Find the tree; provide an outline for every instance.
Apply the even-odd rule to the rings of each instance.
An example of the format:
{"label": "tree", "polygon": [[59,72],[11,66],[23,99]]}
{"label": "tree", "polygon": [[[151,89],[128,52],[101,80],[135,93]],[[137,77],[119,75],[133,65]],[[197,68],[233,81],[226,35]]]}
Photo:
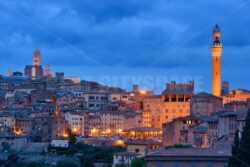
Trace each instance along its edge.
{"label": "tree", "polygon": [[17,157],[19,156],[13,153],[11,153],[8,157],[8,161],[12,163],[17,163],[19,157]]}
{"label": "tree", "polygon": [[73,161],[65,160],[61,160],[60,162],[59,160],[56,166],[57,167],[78,167],[78,165]]}
{"label": "tree", "polygon": [[81,159],[81,166],[84,167],[94,167],[94,166],[91,160],[90,159],[85,157],[86,158]]}
{"label": "tree", "polygon": [[229,167],[234,167],[238,165],[239,164],[238,160],[239,156],[239,151],[240,141],[239,134],[239,130],[238,130],[235,132],[234,143],[232,147],[232,156],[229,160]]}
{"label": "tree", "polygon": [[123,163],[119,163],[121,164],[116,164],[116,166],[114,167],[125,167],[127,166]]}
{"label": "tree", "polygon": [[243,129],[241,141],[240,139],[240,146],[238,150],[238,156],[239,154],[238,163],[237,167],[245,167],[250,165],[250,150],[249,152],[250,148],[250,108],[249,110],[246,117],[245,121],[245,125]]}
{"label": "tree", "polygon": [[9,151],[10,147],[11,147],[9,143],[7,142],[3,142],[2,145],[4,151]]}
{"label": "tree", "polygon": [[71,134],[70,134],[69,138],[69,142],[70,144],[74,144],[76,141],[76,139],[75,135]]}
{"label": "tree", "polygon": [[145,167],[145,162],[143,158],[134,158],[131,162],[131,167]]}
{"label": "tree", "polygon": [[28,164],[28,167],[43,167],[43,165],[36,162],[32,162]]}

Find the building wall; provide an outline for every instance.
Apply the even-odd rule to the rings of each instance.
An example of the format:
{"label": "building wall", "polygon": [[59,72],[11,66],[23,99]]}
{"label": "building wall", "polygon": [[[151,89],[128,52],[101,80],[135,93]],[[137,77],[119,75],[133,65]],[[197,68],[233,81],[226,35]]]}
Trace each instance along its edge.
{"label": "building wall", "polygon": [[219,129],[218,125],[219,127],[218,121],[214,121],[212,122],[208,122],[208,142],[209,146],[214,146],[215,139],[216,141],[219,137]]}
{"label": "building wall", "polygon": [[143,116],[142,112],[136,112],[136,111],[133,113],[129,113],[125,116],[125,120],[124,129],[127,130],[133,128],[141,127],[145,126],[143,124]]}
{"label": "building wall", "polygon": [[39,142],[45,141],[49,141],[51,139],[52,127],[52,120],[53,118],[49,116],[36,116],[38,117],[34,117],[34,122],[32,132],[32,136],[35,141],[41,141]]}
{"label": "building wall", "polygon": [[58,106],[65,104],[66,105],[72,104],[76,102],[77,100],[74,96],[70,95],[68,95],[64,96],[59,98],[58,97],[56,102]]}
{"label": "building wall", "polygon": [[43,69],[41,65],[37,65],[35,66],[31,65],[27,65],[24,70],[24,72],[25,76],[30,78],[39,79],[43,77]]}
{"label": "building wall", "polygon": [[12,136],[14,137],[0,137],[0,149],[2,152],[4,148],[3,147],[4,144],[2,143],[8,143],[9,147],[10,145],[10,150],[17,151],[22,151],[26,149],[28,144],[28,137],[18,137]]}
{"label": "building wall", "polygon": [[130,152],[135,152],[141,155],[141,156],[145,156],[148,150],[147,146],[145,145],[127,145],[127,151]]}
{"label": "building wall", "polygon": [[191,115],[211,115],[211,114],[216,112],[223,108],[223,102],[222,98],[205,93],[200,93],[191,97]]}
{"label": "building wall", "polygon": [[84,129],[85,128],[84,125],[84,116],[80,114],[72,113],[68,112],[66,113],[65,114],[65,118],[68,122],[70,130],[71,128],[71,133],[75,134],[76,135],[80,135],[85,136]]}
{"label": "building wall", "polygon": [[115,167],[117,164],[122,164],[120,163],[125,164],[126,164],[127,167],[129,167],[131,165],[131,161],[135,158],[135,156],[125,155],[114,155],[114,161],[113,162],[115,163],[113,163]]}
{"label": "building wall", "polygon": [[83,95],[87,103],[87,107],[91,110],[99,110],[103,109],[104,106],[109,102],[108,99],[108,94],[104,93],[92,93],[90,94],[85,94]]}
{"label": "building wall", "polygon": [[228,95],[223,97],[223,104],[224,104],[235,101],[248,101],[246,100],[250,98],[250,91],[244,90],[233,90],[231,91],[230,91]]}
{"label": "building wall", "polygon": [[199,121],[195,119],[189,118],[185,119],[179,118],[181,119],[176,118],[178,119],[175,119],[171,122],[165,123],[163,126],[163,146],[168,146],[178,144],[188,144],[195,145],[194,140],[194,136],[192,127],[193,127],[199,123]]}
{"label": "building wall", "polygon": [[148,127],[162,128],[163,119],[162,116],[163,106],[163,102],[161,96],[154,96],[150,97],[146,97],[143,101],[143,111],[145,120],[144,121],[145,126]]}
{"label": "building wall", "polygon": [[231,102],[224,104],[224,107],[226,111],[236,111],[249,108],[248,103],[245,101],[234,101],[232,102]]}
{"label": "building wall", "polygon": [[230,116],[225,116],[219,117],[219,137],[225,136],[226,135],[230,135],[234,136],[235,132],[237,129],[237,115],[232,115]]}
{"label": "building wall", "polygon": [[174,134],[173,127],[173,122],[169,122],[164,124],[163,125],[163,141],[162,139],[163,146],[165,146],[174,145],[173,134]]}
{"label": "building wall", "polygon": [[1,121],[3,124],[3,126],[10,127],[10,128],[14,128],[15,126],[15,120],[14,116],[3,116],[5,117],[1,117],[0,120],[3,120]]}
{"label": "building wall", "polygon": [[20,134],[24,134],[31,135],[32,130],[33,126],[33,119],[29,118],[31,119],[28,118],[26,119],[16,119],[15,129],[15,133]]}
{"label": "building wall", "polygon": [[101,126],[100,130],[103,131],[101,132],[107,135],[121,135],[121,133],[124,129],[125,125],[125,120],[124,113],[120,112],[102,112],[100,113],[101,123],[100,127]]}
{"label": "building wall", "polygon": [[142,112],[143,114],[143,127],[151,127],[151,123],[150,118],[151,120],[151,115],[150,111],[144,111]]}
{"label": "building wall", "polygon": [[[163,120],[163,124],[165,122],[169,122],[176,118],[181,117],[187,116],[190,115],[190,101],[178,102],[177,100],[176,102],[172,101],[165,101],[164,99],[164,103],[163,106],[164,110],[162,116]],[[166,97],[167,96],[163,97],[166,98]],[[187,97],[190,98],[190,96]]]}
{"label": "building wall", "polygon": [[68,135],[68,123],[64,118],[60,117],[53,117],[52,122],[52,133],[51,137],[67,137]]}
{"label": "building wall", "polygon": [[68,140],[63,139],[61,140],[56,140],[52,139],[51,144],[53,147],[68,147]]}

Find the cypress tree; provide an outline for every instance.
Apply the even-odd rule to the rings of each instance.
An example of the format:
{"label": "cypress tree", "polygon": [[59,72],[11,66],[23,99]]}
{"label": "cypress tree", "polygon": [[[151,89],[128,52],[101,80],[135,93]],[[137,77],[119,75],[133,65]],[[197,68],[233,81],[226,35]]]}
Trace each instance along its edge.
{"label": "cypress tree", "polygon": [[234,142],[232,146],[232,156],[229,161],[229,167],[236,167],[239,163],[238,158],[239,160],[239,149],[240,143],[239,134],[239,130],[237,129],[236,133],[235,131]]}
{"label": "cypress tree", "polygon": [[238,151],[239,158],[238,162],[238,166],[241,167],[245,167],[250,165],[250,108],[249,110],[245,121],[245,125],[243,129],[242,136],[240,141],[240,145]]}

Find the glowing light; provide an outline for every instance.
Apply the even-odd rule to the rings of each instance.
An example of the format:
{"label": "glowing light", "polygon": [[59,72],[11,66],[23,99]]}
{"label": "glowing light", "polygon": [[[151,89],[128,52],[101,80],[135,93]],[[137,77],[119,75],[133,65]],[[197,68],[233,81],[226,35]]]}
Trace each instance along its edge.
{"label": "glowing light", "polygon": [[111,133],[111,130],[109,129],[108,128],[107,133]]}
{"label": "glowing light", "polygon": [[141,94],[143,95],[147,93],[146,92],[145,90],[141,90],[140,93]]}
{"label": "glowing light", "polygon": [[15,130],[14,133],[17,135],[21,135],[23,133],[19,130]]}
{"label": "glowing light", "polygon": [[77,128],[75,127],[71,129],[73,130],[72,131],[75,133],[77,132]]}
{"label": "glowing light", "polygon": [[116,143],[118,145],[124,145],[124,141],[122,140],[117,140]]}
{"label": "glowing light", "polygon": [[94,127],[91,131],[92,134],[95,134],[97,131]]}
{"label": "glowing light", "polygon": [[68,136],[68,134],[67,133],[63,133],[63,137],[67,138]]}

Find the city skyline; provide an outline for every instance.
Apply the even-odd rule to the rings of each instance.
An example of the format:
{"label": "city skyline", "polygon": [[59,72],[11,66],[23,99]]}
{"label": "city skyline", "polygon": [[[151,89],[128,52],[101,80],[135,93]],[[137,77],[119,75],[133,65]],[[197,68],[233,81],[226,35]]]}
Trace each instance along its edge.
{"label": "city skyline", "polygon": [[250,40],[248,36],[250,23],[250,0],[219,0],[215,1],[159,0],[155,1],[139,0],[75,0],[11,1],[1,0],[0,7],[1,36],[0,41],[0,166],[7,167],[146,167],[240,167],[250,166],[250,88],[249,67]]}
{"label": "city skyline", "polygon": [[[72,4],[65,6],[66,2],[61,4],[46,1],[34,12],[31,5],[40,5],[36,3],[27,5],[28,0],[20,4],[22,8],[8,2],[2,2],[1,11],[3,15],[2,20],[8,28],[2,28],[3,35],[1,45],[1,60],[0,73],[5,75],[10,67],[14,71],[23,71],[24,66],[31,63],[33,48],[39,48],[41,52],[43,65],[50,64],[52,71],[63,71],[70,76],[80,76],[81,79],[99,81],[101,77],[122,77],[135,78],[144,89],[151,89],[157,92],[162,91],[166,82],[153,86],[145,84],[142,78],[149,76],[155,78],[164,76],[169,80],[173,78],[179,78],[183,83],[182,78],[188,77],[200,79],[201,84],[197,91],[211,92],[211,68],[212,64],[210,48],[212,43],[211,30],[217,22],[222,30],[223,51],[222,56],[222,80],[228,80],[232,89],[243,88],[249,89],[249,79],[245,77],[250,68],[245,64],[249,61],[248,50],[249,41],[246,35],[247,31],[245,25],[250,21],[246,18],[243,23],[239,18],[245,17],[244,13],[249,7],[246,1],[225,3],[221,2],[200,2],[194,5],[198,7],[206,5],[213,6],[217,4],[215,8],[208,8],[203,12],[196,8],[193,12],[200,15],[184,15],[177,10],[186,10],[190,8],[187,3],[166,2],[162,1],[155,3],[147,2],[143,3],[127,1],[122,4],[111,1],[103,6],[90,3],[82,4],[89,7],[89,10],[84,11]],[[128,81],[124,88],[131,89],[132,81]],[[19,23],[15,16],[21,21],[19,27],[15,27],[11,23]],[[103,84],[117,86],[112,80]],[[65,25],[71,18],[72,24]],[[53,26],[49,26],[51,22],[54,22]],[[176,5],[175,9],[170,7]],[[215,14],[211,14],[212,9]],[[93,29],[88,29],[84,25]],[[64,25],[59,28],[60,24]]]}

